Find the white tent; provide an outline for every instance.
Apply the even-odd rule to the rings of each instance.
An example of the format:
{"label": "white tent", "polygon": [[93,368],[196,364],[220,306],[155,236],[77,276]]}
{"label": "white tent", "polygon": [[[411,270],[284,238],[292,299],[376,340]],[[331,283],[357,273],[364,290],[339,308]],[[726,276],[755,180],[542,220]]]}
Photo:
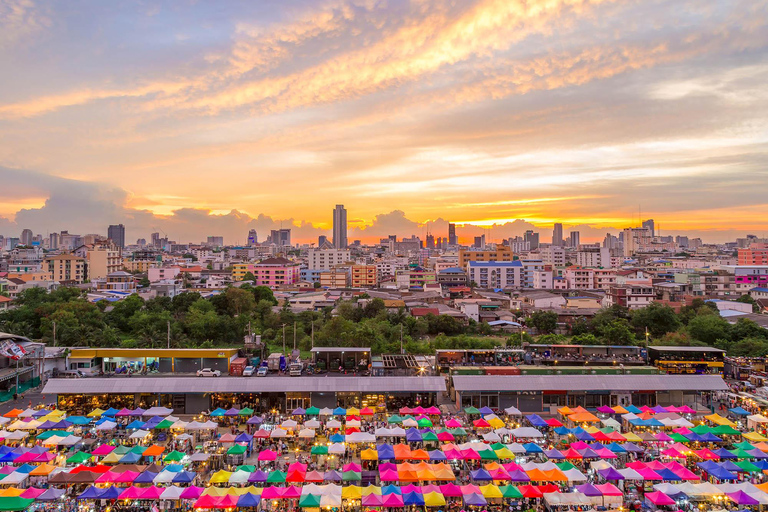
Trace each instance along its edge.
{"label": "white tent", "polygon": [[485,441],[490,443],[499,442],[501,441],[501,437],[497,433],[493,432],[488,432],[490,433],[483,434],[482,436],[484,440]]}
{"label": "white tent", "polygon": [[653,486],[654,490],[661,492],[668,495],[675,495],[680,493],[684,491],[677,486],[664,481],[663,483],[656,484]]}
{"label": "white tent", "polygon": [[328,453],[331,454],[343,454],[346,452],[346,448],[344,444],[342,443],[332,443],[328,449]]}
{"label": "white tent", "polygon": [[43,446],[51,447],[53,446],[57,446],[65,437],[61,436],[57,436],[55,435],[43,441]]}
{"label": "white tent", "polygon": [[512,430],[512,434],[517,438],[540,438],[545,436],[538,429],[531,427],[520,427]]}
{"label": "white tent", "polygon": [[109,421],[105,421],[96,427],[97,432],[98,431],[104,431],[113,430],[117,427],[117,423],[112,421],[107,420]]}
{"label": "white tent", "polygon": [[756,429],[761,428],[762,424],[768,423],[768,418],[760,414],[751,415],[747,416],[747,424],[748,428],[752,429]]}
{"label": "white tent", "polygon": [[567,479],[572,482],[585,482],[588,480],[587,476],[582,473],[582,472],[575,468],[571,468],[563,472]]}
{"label": "white tent", "polygon": [[3,485],[10,484],[17,485],[22,483],[30,477],[29,473],[23,473],[18,471],[14,471],[2,479]]}
{"label": "white tent", "polygon": [[613,428],[617,430],[620,430],[621,424],[616,420],[612,418],[608,418],[604,419],[601,419],[601,423],[602,423],[604,427],[608,427]]}
{"label": "white tent", "polygon": [[297,427],[298,423],[294,420],[292,420],[288,419],[288,420],[283,421],[280,426],[285,429],[293,429]]}
{"label": "white tent", "polygon": [[342,425],[340,421],[333,419],[334,420],[330,420],[326,423],[326,427],[330,429],[338,429],[342,427]]}
{"label": "white tent", "polygon": [[33,410],[35,409],[28,408],[18,414],[18,417],[22,418],[26,418],[31,417],[38,411]]}
{"label": "white tent", "polygon": [[526,451],[524,447],[519,443],[512,443],[504,445],[511,451],[511,452],[519,454],[523,454],[527,452]]}
{"label": "white tent", "polygon": [[384,427],[380,427],[375,430],[374,435],[376,437],[387,437],[391,436],[391,432],[390,429]]}
{"label": "white tent", "polygon": [[275,428],[275,429],[271,431],[270,436],[272,438],[284,438],[288,437],[288,431],[281,428]]}
{"label": "white tent", "polygon": [[306,428],[301,430],[300,429],[298,436],[300,438],[313,438],[317,435],[314,429]]}
{"label": "white tent", "polygon": [[402,423],[404,427],[418,427],[418,422],[414,419],[410,418],[406,418]]}
{"label": "white tent", "polygon": [[641,481],[645,479],[635,470],[631,468],[623,468],[623,469],[616,470],[623,476],[625,480],[637,480]]}
{"label": "white tent", "polygon": [[190,461],[193,462],[204,462],[208,460],[210,458],[211,454],[201,452],[197,452],[190,455]]}
{"label": "white tent", "polygon": [[325,407],[320,410],[319,413],[320,416],[329,416],[333,415],[333,410],[329,408]]}
{"label": "white tent", "polygon": [[236,471],[229,477],[229,484],[238,485],[243,484],[247,484],[249,476],[250,476],[250,472],[246,471]]}
{"label": "white tent", "polygon": [[588,505],[592,503],[592,499],[584,494],[576,492],[561,493],[558,492],[554,493],[546,493],[542,495],[549,505],[554,506],[569,506]]}
{"label": "white tent", "polygon": [[521,416],[522,414],[518,408],[511,406],[503,410],[507,415],[514,416]]}
{"label": "white tent", "polygon": [[177,420],[172,424],[170,428],[173,429],[182,429],[182,430],[187,428],[188,423],[181,420]]}
{"label": "white tent", "polygon": [[401,427],[392,427],[390,430],[392,436],[395,437],[404,437],[406,434],[405,430]]}
{"label": "white tent", "polygon": [[160,496],[160,500],[176,500],[180,499],[180,497],[184,489],[178,486],[173,485],[164,489],[164,490]]}
{"label": "white tent", "polygon": [[372,434],[364,432],[355,432],[346,436],[346,441],[349,443],[358,443],[375,442],[377,438]]}
{"label": "white tent", "polygon": [[153,483],[171,483],[176,476],[178,476],[176,472],[169,471],[167,470],[163,470],[154,477]]}
{"label": "white tent", "polygon": [[358,427],[358,429],[361,425],[361,420],[351,419],[346,421],[346,426],[349,427]]}
{"label": "white tent", "polygon": [[128,439],[142,439],[151,434],[149,433],[151,432],[141,429],[140,429],[130,435]]}
{"label": "white tent", "polygon": [[16,431],[14,432],[9,433],[6,435],[1,437],[5,439],[12,440],[21,440],[26,438],[30,436],[28,432],[20,431]]}
{"label": "white tent", "polygon": [[319,421],[315,419],[312,419],[305,422],[304,425],[307,428],[315,429],[320,428],[321,425]]}
{"label": "white tent", "polygon": [[78,443],[82,441],[82,437],[75,436],[73,435],[69,435],[61,440],[58,445],[65,446],[73,446]]}
{"label": "white tent", "polygon": [[143,416],[159,416],[163,417],[168,416],[173,412],[173,410],[165,407],[152,407],[143,413]]}

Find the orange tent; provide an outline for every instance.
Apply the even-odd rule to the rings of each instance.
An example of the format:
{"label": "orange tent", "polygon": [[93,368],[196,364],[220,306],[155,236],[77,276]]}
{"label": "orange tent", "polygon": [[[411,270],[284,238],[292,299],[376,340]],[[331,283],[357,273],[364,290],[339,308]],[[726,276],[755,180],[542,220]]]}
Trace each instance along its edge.
{"label": "orange tent", "polygon": [[16,418],[20,414],[24,411],[23,410],[14,408],[10,411],[4,414],[3,413],[3,417],[10,418]]}
{"label": "orange tent", "polygon": [[43,463],[33,469],[30,473],[31,476],[44,476],[50,474],[57,467],[48,463]]}
{"label": "orange tent", "polygon": [[402,482],[415,482],[419,481],[418,473],[415,465],[408,463],[404,463],[397,466],[398,479]]}
{"label": "orange tent", "polygon": [[591,413],[587,412],[582,412],[580,413],[576,413],[569,416],[568,415],[568,419],[572,421],[577,423],[586,422],[598,422],[600,421],[596,416]]}
{"label": "orange tent", "polygon": [[754,484],[757,488],[764,492],[768,492],[768,482],[764,482],[766,483],[756,484]]}
{"label": "orange tent", "polygon": [[412,454],[409,446],[401,443],[394,446],[393,449],[395,456],[395,460],[404,460],[411,459]]}
{"label": "orange tent", "polygon": [[563,407],[558,409],[558,413],[559,413],[564,416],[567,416],[574,413],[575,411],[566,406]]}
{"label": "orange tent", "polygon": [[455,475],[449,465],[445,463],[439,463],[431,466],[435,476],[435,480],[446,481],[451,481],[455,480]]}
{"label": "orange tent", "polygon": [[565,474],[561,470],[557,469],[551,469],[543,472],[546,477],[546,481],[566,481],[568,480]]}
{"label": "orange tent", "polygon": [[629,411],[622,406],[620,405],[613,407],[612,408],[616,414],[627,414]]}
{"label": "orange tent", "polygon": [[526,472],[531,480],[532,481],[548,481],[549,479],[546,473],[538,468],[535,468]]}
{"label": "orange tent", "polygon": [[149,456],[156,457],[162,455],[165,449],[161,446],[155,445],[153,445],[149,447],[141,454],[145,457],[151,457]]}
{"label": "orange tent", "polygon": [[577,406],[577,407],[571,410],[575,413],[581,413],[588,412],[586,409],[581,406]]}
{"label": "orange tent", "polygon": [[421,460],[423,461],[430,460],[430,458],[429,453],[422,449],[416,449],[418,450],[413,450],[411,453],[411,457],[409,457],[413,460]]}
{"label": "orange tent", "polygon": [[378,460],[378,454],[377,450],[373,449],[366,449],[361,451],[361,460]]}
{"label": "orange tent", "polygon": [[417,474],[420,481],[429,481],[436,480],[436,476],[433,470],[431,465],[425,462],[420,462],[415,466],[416,468]]}
{"label": "orange tent", "polygon": [[499,463],[495,462],[492,462],[484,464],[484,468],[489,471],[492,471],[497,470],[501,467]]}

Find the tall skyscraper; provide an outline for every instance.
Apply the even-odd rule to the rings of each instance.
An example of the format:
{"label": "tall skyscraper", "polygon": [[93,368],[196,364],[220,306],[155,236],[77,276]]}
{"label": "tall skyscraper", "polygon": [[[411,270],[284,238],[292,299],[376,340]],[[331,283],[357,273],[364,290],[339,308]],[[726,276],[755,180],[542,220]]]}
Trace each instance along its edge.
{"label": "tall skyscraper", "polygon": [[110,225],[108,228],[108,237],[118,248],[123,249],[125,246],[125,228],[123,224],[119,224],[117,225]]}
{"label": "tall skyscraper", "polygon": [[50,249],[54,250],[59,248],[59,234],[54,232],[49,235],[49,249]]}
{"label": "tall skyscraper", "polygon": [[281,229],[277,230],[271,230],[267,242],[275,245],[279,247],[284,247],[291,246],[291,229]]}
{"label": "tall skyscraper", "polygon": [[30,246],[33,244],[32,243],[34,235],[31,229],[24,229],[21,234],[20,239],[20,243],[21,245]]}
{"label": "tall skyscraper", "polygon": [[429,233],[426,237],[426,248],[429,249],[435,249],[435,239],[434,235],[430,234]]}
{"label": "tall skyscraper", "polygon": [[224,245],[224,237],[222,236],[208,236],[207,238],[206,245],[212,247],[223,247]]}
{"label": "tall skyscraper", "polygon": [[343,205],[339,205],[337,204],[333,212],[333,244],[335,248],[340,249],[346,248],[348,246],[347,233],[347,212]]}
{"label": "tall skyscraper", "polygon": [[453,246],[458,245],[458,241],[457,240],[455,224],[453,223],[449,223],[448,226],[448,244]]}
{"label": "tall skyscraper", "polygon": [[530,247],[530,250],[534,250],[538,249],[539,245],[539,234],[531,230],[527,230],[524,234],[524,241],[529,243]]}
{"label": "tall skyscraper", "polygon": [[258,241],[258,238],[257,233],[255,229],[251,229],[248,234],[247,243],[248,246],[253,246],[257,245]]}
{"label": "tall skyscraper", "polygon": [[648,230],[651,237],[655,236],[655,224],[653,219],[647,219],[642,222],[642,228]]}
{"label": "tall skyscraper", "polygon": [[159,247],[160,245],[160,236],[159,232],[153,232],[155,233],[151,233],[151,245],[154,247]]}
{"label": "tall skyscraper", "polygon": [[580,232],[578,231],[572,231],[569,238],[570,240],[570,246],[574,248],[578,247],[579,244],[580,246]]}
{"label": "tall skyscraper", "polygon": [[318,238],[317,247],[320,248],[321,248],[326,245],[327,242],[328,244],[327,236],[325,235],[319,235]]}
{"label": "tall skyscraper", "polygon": [[563,246],[563,227],[562,223],[555,223],[553,228],[552,245],[557,247]]}

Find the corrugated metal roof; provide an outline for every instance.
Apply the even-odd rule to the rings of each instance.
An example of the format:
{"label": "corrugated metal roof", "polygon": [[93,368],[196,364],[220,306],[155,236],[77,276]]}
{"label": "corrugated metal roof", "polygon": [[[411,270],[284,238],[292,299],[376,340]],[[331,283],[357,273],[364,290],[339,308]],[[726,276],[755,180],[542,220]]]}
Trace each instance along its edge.
{"label": "corrugated metal roof", "polygon": [[193,394],[202,393],[220,393],[299,392],[442,392],[446,391],[445,380],[441,377],[375,377],[308,376],[304,377],[267,377],[261,378],[251,377],[181,377],[177,378],[155,377],[60,379],[50,379],[44,387],[43,394],[122,394],[145,393]]}
{"label": "corrugated metal roof", "polygon": [[371,351],[370,347],[315,347],[311,349],[311,352],[319,353],[336,352],[361,352],[366,353]]}
{"label": "corrugated metal roof", "polygon": [[647,348],[659,351],[663,351],[688,352],[717,352],[724,353],[724,350],[706,346],[648,346]]}
{"label": "corrugated metal roof", "polygon": [[700,390],[704,391],[727,390],[728,386],[720,376],[714,375],[557,375],[518,376],[471,375],[453,375],[454,388],[459,391],[549,391],[562,390],[585,391],[593,390],[606,391],[631,391]]}

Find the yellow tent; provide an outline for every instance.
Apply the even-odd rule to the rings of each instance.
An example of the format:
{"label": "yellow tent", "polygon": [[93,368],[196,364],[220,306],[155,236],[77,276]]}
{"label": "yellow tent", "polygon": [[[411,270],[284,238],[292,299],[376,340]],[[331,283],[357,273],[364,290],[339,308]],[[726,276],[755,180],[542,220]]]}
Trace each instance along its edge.
{"label": "yellow tent", "polygon": [[208,495],[216,497],[219,497],[227,495],[227,490],[226,488],[222,488],[216,487],[210,486],[212,487],[208,487],[203,491],[202,495]]}
{"label": "yellow tent", "polygon": [[494,451],[499,459],[513,459],[515,458],[515,454],[505,447],[502,448]]}
{"label": "yellow tent", "polygon": [[263,489],[252,485],[241,489],[243,492],[243,494],[248,493],[260,496],[262,492]]}
{"label": "yellow tent", "polygon": [[768,441],[768,438],[756,432],[748,432],[750,433],[746,433],[742,434],[744,438],[745,438],[750,441],[755,442],[759,442]]}
{"label": "yellow tent", "polygon": [[425,506],[430,507],[438,507],[445,506],[446,502],[444,497],[441,493],[433,492],[428,492],[423,495]]}
{"label": "yellow tent", "polygon": [[500,418],[496,417],[497,418],[491,418],[488,422],[491,427],[495,429],[504,428],[505,424]]}
{"label": "yellow tent", "polygon": [[490,499],[495,498],[504,498],[498,486],[491,484],[485,485],[480,487],[483,496]]}
{"label": "yellow tent", "polygon": [[0,493],[0,497],[17,497],[21,495],[24,491],[24,489],[19,489],[15,487],[9,487],[9,488],[1,490]]}
{"label": "yellow tent", "polygon": [[104,457],[101,461],[101,463],[106,464],[115,464],[120,462],[121,456],[117,455],[114,451]]}
{"label": "yellow tent", "polygon": [[719,414],[715,413],[704,417],[706,419],[718,425],[727,425],[732,427],[736,427],[736,424],[726,418],[719,415]]}
{"label": "yellow tent", "polygon": [[356,408],[352,407],[352,408],[347,409],[346,414],[348,416],[360,416],[360,410]]}
{"label": "yellow tent", "polygon": [[342,488],[342,499],[352,499],[356,500],[362,498],[362,487],[354,485],[350,485]]}
{"label": "yellow tent", "polygon": [[361,460],[378,460],[378,451],[374,449],[366,449],[361,451]]}
{"label": "yellow tent", "polygon": [[627,433],[622,433],[622,435],[627,441],[634,442],[643,442],[643,441],[639,436],[632,432],[625,432]]}
{"label": "yellow tent", "polygon": [[87,413],[87,417],[101,417],[105,411],[99,408],[96,408],[88,414]]}
{"label": "yellow tent", "polygon": [[364,496],[372,494],[381,495],[381,487],[379,486],[367,486],[363,488],[362,487],[361,496]]}
{"label": "yellow tent", "polygon": [[228,483],[232,473],[224,470],[219,470],[210,477],[209,483],[213,484],[222,483]]}

